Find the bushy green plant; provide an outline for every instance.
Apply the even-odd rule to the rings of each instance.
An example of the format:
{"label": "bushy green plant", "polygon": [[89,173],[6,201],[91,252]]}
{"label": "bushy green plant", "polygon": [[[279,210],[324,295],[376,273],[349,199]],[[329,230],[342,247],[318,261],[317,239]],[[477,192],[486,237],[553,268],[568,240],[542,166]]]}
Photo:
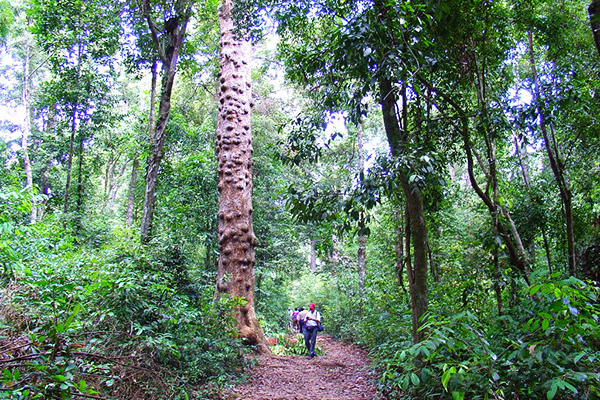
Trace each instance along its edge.
{"label": "bushy green plant", "polygon": [[190,261],[175,248],[167,246],[149,251],[136,244],[127,230],[116,230],[112,235],[112,242],[101,245],[89,242],[92,246],[78,245],[50,218],[48,223],[36,225],[17,246],[23,264],[11,271],[9,283],[2,287],[3,304],[0,308],[0,347],[3,353],[0,367],[2,396],[41,398],[66,398],[98,394],[106,398],[181,398],[211,396],[212,388],[228,383],[244,366],[243,349],[235,338],[231,310],[237,304],[235,299],[214,300],[212,282],[195,279],[187,272],[194,268]]}
{"label": "bushy green plant", "polygon": [[381,346],[377,352],[383,372],[381,382],[383,388],[391,398],[407,399],[416,397],[459,399],[489,399],[536,398],[587,399],[596,398],[600,392],[600,371],[598,367],[600,328],[598,322],[597,289],[575,278],[561,280],[555,275],[549,279],[543,279],[528,288],[526,300],[509,314],[484,320],[469,312],[445,317],[430,315],[424,329],[428,332],[426,339],[407,348],[399,346]]}

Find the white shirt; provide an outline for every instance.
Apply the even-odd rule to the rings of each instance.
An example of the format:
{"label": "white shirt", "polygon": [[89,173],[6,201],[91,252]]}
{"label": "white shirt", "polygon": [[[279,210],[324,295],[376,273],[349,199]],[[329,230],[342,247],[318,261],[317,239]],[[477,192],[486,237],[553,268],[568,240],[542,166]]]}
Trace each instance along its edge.
{"label": "white shirt", "polygon": [[297,316],[298,321],[305,322],[305,318],[307,314],[307,310],[303,310],[298,314],[298,318]]}
{"label": "white shirt", "polygon": [[[305,319],[307,328],[308,327],[318,326],[318,320],[320,323],[321,318],[320,313],[316,310],[313,312],[309,310],[306,314]],[[310,320],[307,318],[311,318]]]}

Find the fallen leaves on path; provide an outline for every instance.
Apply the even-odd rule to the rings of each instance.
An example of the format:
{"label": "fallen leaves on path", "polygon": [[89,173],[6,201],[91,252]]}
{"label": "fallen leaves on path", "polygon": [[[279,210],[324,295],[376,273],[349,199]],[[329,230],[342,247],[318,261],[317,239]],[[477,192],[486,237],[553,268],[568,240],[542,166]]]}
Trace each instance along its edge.
{"label": "fallen leaves on path", "polygon": [[324,355],[311,359],[304,356],[259,356],[259,365],[251,371],[251,375],[247,383],[233,388],[229,394],[228,399],[251,400],[370,400],[378,398],[373,382],[374,376],[368,367],[369,361],[365,352],[355,346],[337,341],[326,335],[319,335],[318,344],[324,349]]}

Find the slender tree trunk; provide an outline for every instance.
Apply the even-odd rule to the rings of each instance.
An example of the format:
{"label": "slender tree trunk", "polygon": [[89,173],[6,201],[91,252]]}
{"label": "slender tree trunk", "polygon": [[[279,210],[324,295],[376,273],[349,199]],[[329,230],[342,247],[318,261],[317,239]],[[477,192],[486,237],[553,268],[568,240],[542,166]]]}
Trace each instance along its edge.
{"label": "slender tree trunk", "polygon": [[[149,148],[152,148],[155,129],[155,106],[156,100],[157,78],[157,60],[154,56],[151,68],[151,86],[149,110],[148,135],[147,138]],[[137,152],[135,152],[129,189],[128,203],[126,219],[127,226],[131,227],[133,223],[133,215],[134,201],[135,187],[137,179],[137,171],[139,167],[139,156]]]}
{"label": "slender tree trunk", "polygon": [[310,243],[310,269],[313,274],[316,273],[316,250],[315,246],[316,244],[316,240],[311,238]]}
{"label": "slender tree trunk", "polygon": [[588,10],[591,26],[592,31],[596,47],[600,56],[600,0],[592,0],[588,8]]}
{"label": "slender tree trunk", "polygon": [[[21,95],[22,104],[24,108],[24,118],[22,130],[21,150],[26,178],[26,182],[25,189],[31,192],[33,191],[33,178],[31,161],[29,156],[28,141],[31,134],[31,117],[30,104],[31,88],[30,67],[31,51],[29,37],[26,37],[24,45],[23,74],[22,91]],[[30,218],[30,223],[35,223],[36,221],[37,208],[35,203],[33,203]]]}
{"label": "slender tree trunk", "polygon": [[[363,231],[364,225],[361,220],[359,236],[359,244],[357,254],[358,273],[359,283],[359,290],[364,293],[366,270],[366,246],[367,238]],[[357,134],[358,138],[358,150],[359,172],[361,179],[364,175],[364,153],[363,144],[364,140],[363,135],[363,125],[361,120],[358,124],[358,130]]]}
{"label": "slender tree trunk", "polygon": [[68,155],[67,164],[67,175],[66,179],[65,188],[64,203],[63,210],[65,214],[69,211],[69,197],[71,185],[72,163],[73,162],[74,144],[76,131],[77,119],[77,106],[75,105],[72,113],[71,130],[70,134]]}
{"label": "slender tree trunk", "polygon": [[250,69],[251,49],[249,41],[236,36],[232,14],[233,0],[223,0],[219,13],[221,40],[219,106],[217,122],[217,149],[220,202],[219,207],[218,241],[220,254],[217,277],[217,290],[219,294],[244,299],[245,303],[237,308],[234,315],[237,321],[239,334],[245,344],[257,346],[260,352],[270,353],[263,333],[255,314],[254,301],[255,271],[255,254],[254,249],[257,243],[252,224],[252,139],[250,114],[252,105],[251,78]]}
{"label": "slender tree trunk", "polygon": [[[78,105],[78,95],[72,105],[73,106],[70,137],[69,142],[69,151],[67,165],[67,175],[65,187],[64,206],[63,210],[65,214],[69,211],[69,203],[72,169],[72,165],[74,153],[74,144],[77,131]],[[77,86],[80,82],[81,70],[81,64],[82,60],[81,57],[83,44],[80,42],[78,46],[77,67]]]}
{"label": "slender tree trunk", "polygon": [[[530,193],[530,199],[534,200],[531,195],[532,188],[529,174],[529,170],[527,162],[527,153],[522,153],[521,147],[516,137],[515,139],[516,152],[522,172],[525,185]],[[544,245],[544,249],[547,261],[548,267],[551,274],[552,272],[552,268],[551,257],[547,234],[545,221],[540,228],[542,235]]]}
{"label": "slender tree trunk", "polygon": [[[429,82],[417,73],[416,78],[426,86],[434,91],[454,109],[460,117],[461,121],[461,133],[467,161],[467,170],[470,182],[472,187],[488,209],[491,216],[496,215],[498,211],[490,197],[483,191],[477,182],[474,171],[473,148],[470,137],[469,118],[464,109],[449,96],[443,92],[431,86]],[[499,232],[500,236],[505,244],[507,253],[510,259],[511,265],[515,267],[522,275],[527,284],[531,284],[527,273],[528,268],[526,264],[526,260],[521,258],[517,249],[510,236],[508,231],[499,219],[494,219],[496,225],[495,229]]]}
{"label": "slender tree trunk", "polygon": [[340,262],[340,241],[338,237],[334,234],[332,234],[332,250],[329,259],[332,265],[333,273],[337,272],[337,269]]}
{"label": "slender tree trunk", "polygon": [[[414,343],[420,342],[424,336],[425,332],[421,327],[425,322],[423,318],[428,309],[427,284],[428,263],[427,250],[428,243],[423,204],[419,187],[409,185],[405,170],[400,172],[399,177],[406,202],[407,219],[409,223],[409,231],[413,252],[413,259],[412,268],[407,268],[409,273],[409,284],[412,306],[412,334]],[[383,120],[389,145],[393,156],[401,156],[403,144],[408,144],[408,137],[401,131],[396,110],[396,95],[391,81],[383,78],[379,83]]]}
{"label": "slender tree trunk", "polygon": [[395,268],[397,285],[406,293],[406,289],[404,285],[404,279],[403,279],[405,259],[404,250],[404,234],[405,230],[403,226],[403,221],[400,215],[403,212],[399,209],[394,212],[396,224],[395,235],[394,234],[395,246]]}
{"label": "slender tree trunk", "polygon": [[109,182],[110,178],[109,178],[112,165],[112,154],[107,161],[106,164],[106,168],[104,174],[104,193],[103,195],[104,199],[104,203],[103,210],[107,204],[109,195]]}
{"label": "slender tree trunk", "polygon": [[122,167],[121,167],[117,176],[114,176],[114,171],[113,173],[113,177],[110,192],[109,208],[111,211],[114,207],[114,205],[116,200],[117,194],[121,186],[120,182],[125,172],[127,165],[126,163],[123,163]]}
{"label": "slender tree trunk", "polygon": [[[182,47],[189,18],[189,10],[176,18],[169,20],[169,29],[165,31],[167,43],[165,50],[159,47],[163,64],[160,100],[158,114],[151,142],[150,151],[148,157],[145,181],[146,185],[140,234],[142,243],[146,243],[151,239],[154,213],[156,191],[159,169],[163,156],[163,149],[166,137],[166,128],[171,106],[171,96],[177,69],[178,57]],[[148,21],[152,31],[156,33],[156,28],[148,16]],[[154,41],[159,42],[158,37]],[[153,109],[153,103],[150,108]]]}
{"label": "slender tree trunk", "polygon": [[538,80],[533,45],[532,31],[528,31],[528,46],[534,90],[534,98],[537,105],[537,111],[539,115],[539,122],[549,162],[559,189],[560,196],[563,203],[565,216],[568,259],[568,273],[573,276],[576,274],[576,264],[574,224],[572,201],[572,194],[566,177],[564,171],[564,162],[561,160],[559,151],[552,132],[552,138],[549,137],[546,121],[546,115],[542,106],[542,98]]}
{"label": "slender tree trunk", "polygon": [[79,155],[78,162],[78,166],[77,189],[76,214],[78,222],[79,222],[82,210],[83,202],[83,170],[84,148],[84,140],[82,137],[79,142],[79,146],[78,151]]}
{"label": "slender tree trunk", "polygon": [[135,189],[137,178],[137,172],[139,168],[139,157],[137,153],[134,156],[132,165],[131,176],[129,185],[126,218],[126,223],[127,227],[132,227],[133,223],[134,197],[135,199]]}

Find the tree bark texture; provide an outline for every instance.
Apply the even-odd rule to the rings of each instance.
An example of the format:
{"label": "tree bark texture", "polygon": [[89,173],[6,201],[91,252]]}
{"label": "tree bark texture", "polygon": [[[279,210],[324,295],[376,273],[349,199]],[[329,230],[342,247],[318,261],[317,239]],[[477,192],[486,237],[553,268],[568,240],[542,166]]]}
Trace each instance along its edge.
{"label": "tree bark texture", "polygon": [[596,47],[600,56],[600,0],[592,0],[588,8],[589,17],[590,19],[591,28],[593,35]]}
{"label": "tree bark texture", "polygon": [[[189,16],[189,9],[181,10],[181,15],[172,18],[165,24],[164,35],[166,42],[163,47],[160,43],[156,27],[148,14],[146,17],[156,43],[162,63],[162,76],[158,115],[153,134],[150,139],[150,149],[147,161],[145,181],[146,185],[141,226],[141,243],[147,243],[152,235],[157,181],[161,161],[163,157],[163,150],[166,137],[166,128],[171,106],[171,97],[175,79],[179,54],[183,45]],[[152,102],[151,107],[155,107]]]}
{"label": "tree bark texture", "polygon": [[236,309],[234,315],[238,325],[239,334],[245,344],[256,345],[260,352],[269,352],[264,335],[256,317],[254,305],[255,268],[255,254],[254,249],[257,244],[257,239],[253,231],[252,218],[252,156],[251,109],[252,103],[250,64],[251,50],[250,43],[246,40],[236,37],[232,16],[233,0],[223,0],[219,13],[221,40],[219,103],[217,122],[217,152],[220,201],[218,215],[218,241],[220,256],[218,265],[217,290],[220,295],[228,295],[234,298],[241,298],[246,301]]}

